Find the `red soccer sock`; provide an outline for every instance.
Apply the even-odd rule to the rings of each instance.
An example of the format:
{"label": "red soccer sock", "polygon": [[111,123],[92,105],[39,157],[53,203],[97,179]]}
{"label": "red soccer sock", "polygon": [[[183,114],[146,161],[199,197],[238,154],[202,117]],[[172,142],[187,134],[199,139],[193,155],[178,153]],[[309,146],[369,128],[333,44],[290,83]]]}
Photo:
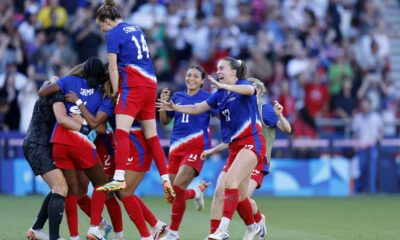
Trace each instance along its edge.
{"label": "red soccer sock", "polygon": [[129,196],[121,199],[128,214],[130,218],[136,226],[142,238],[143,237],[149,237],[150,233],[147,228],[146,224],[140,205],[137,201],[135,197],[136,196]]}
{"label": "red soccer sock", "polygon": [[91,214],[91,200],[86,194],[85,196],[81,198],[78,200],[78,204],[81,210],[90,218]]}
{"label": "red soccer sock", "polygon": [[257,212],[254,216],[254,219],[256,223],[260,222],[262,220],[262,216],[260,211],[259,208]]}
{"label": "red soccer sock", "polygon": [[116,129],[115,134],[116,142],[115,155],[115,159],[116,169],[119,170],[125,170],[126,168],[126,164],[130,151],[129,133],[124,131],[120,129]]}
{"label": "red soccer sock", "polygon": [[[103,212],[106,197],[106,193],[102,191],[93,191],[92,196],[91,215],[91,217],[90,224],[94,226],[99,226],[100,222],[102,218],[102,210]],[[96,188],[100,186],[95,186],[94,189],[98,189]]]}
{"label": "red soccer sock", "polygon": [[251,204],[248,198],[247,198],[242,201],[238,203],[237,208],[239,215],[244,221],[245,225],[250,225],[255,223],[253,214],[252,213],[252,209]]}
{"label": "red soccer sock", "polygon": [[196,194],[194,189],[187,189],[185,195],[186,200],[190,199],[194,199]]}
{"label": "red soccer sock", "polygon": [[157,219],[154,215],[146,205],[138,196],[134,195],[134,196],[136,200],[139,204],[142,210],[142,212],[146,222],[148,222],[153,228],[157,223]]}
{"label": "red soccer sock", "polygon": [[123,225],[122,214],[120,206],[116,198],[113,196],[106,200],[105,203],[113,226],[114,232],[119,232],[123,231]]}
{"label": "red soccer sock", "polygon": [[163,149],[160,143],[160,141],[157,135],[145,140],[150,148],[152,156],[159,171],[160,176],[161,175],[164,175],[168,173],[167,171],[165,154],[164,153]]}
{"label": "red soccer sock", "polygon": [[71,195],[67,195],[65,202],[65,211],[67,220],[67,224],[69,229],[70,235],[71,237],[79,235],[78,230],[78,219],[77,200],[77,196]]}
{"label": "red soccer sock", "polygon": [[211,219],[210,222],[210,234],[214,233],[218,228],[220,224],[221,220],[217,219]]}
{"label": "red soccer sock", "polygon": [[170,229],[174,231],[178,231],[186,208],[186,199],[185,194],[186,196],[186,191],[175,185],[173,185],[173,188],[175,192],[176,196],[176,197],[172,204],[171,222]]}
{"label": "red soccer sock", "polygon": [[[239,196],[239,190],[237,189],[233,189],[225,188],[225,194],[223,212],[223,216],[229,218],[227,219],[232,219],[233,216],[238,204]],[[250,212],[251,214],[251,210],[250,208]]]}

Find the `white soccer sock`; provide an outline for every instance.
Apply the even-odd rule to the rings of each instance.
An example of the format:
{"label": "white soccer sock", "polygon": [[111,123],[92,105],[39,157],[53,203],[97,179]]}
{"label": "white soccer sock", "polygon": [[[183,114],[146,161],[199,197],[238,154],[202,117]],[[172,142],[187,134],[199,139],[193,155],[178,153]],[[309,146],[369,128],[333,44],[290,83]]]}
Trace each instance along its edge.
{"label": "white soccer sock", "polygon": [[119,181],[124,181],[125,171],[123,170],[115,170],[114,176],[113,179]]}
{"label": "white soccer sock", "polygon": [[218,228],[225,232],[228,232],[228,227],[231,220],[230,219],[226,217],[222,217],[220,224]]}
{"label": "white soccer sock", "polygon": [[114,234],[114,238],[118,238],[123,239],[123,231],[119,232],[115,232]]}
{"label": "white soccer sock", "polygon": [[255,224],[249,224],[251,225],[246,225],[247,230],[252,231],[255,229]]}

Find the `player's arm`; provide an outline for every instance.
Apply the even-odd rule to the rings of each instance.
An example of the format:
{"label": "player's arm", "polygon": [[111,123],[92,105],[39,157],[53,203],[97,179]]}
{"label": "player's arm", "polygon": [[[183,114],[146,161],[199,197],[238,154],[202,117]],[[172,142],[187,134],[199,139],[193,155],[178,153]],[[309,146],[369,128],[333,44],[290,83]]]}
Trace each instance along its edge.
{"label": "player's arm", "polygon": [[156,104],[156,105],[160,112],[163,111],[175,111],[193,115],[200,114],[211,110],[211,108],[207,103],[206,101],[193,105],[177,105],[170,101],[165,101],[161,99],[160,98]]}
{"label": "player's arm", "polygon": [[290,134],[292,130],[291,126],[287,119],[284,116],[282,112],[283,111],[283,107],[279,102],[275,100],[274,103],[274,109],[275,113],[278,117],[279,119],[276,125],[280,130],[286,133]]}
{"label": "player's arm", "polygon": [[99,111],[97,111],[96,116],[92,115],[87,108],[79,98],[75,92],[71,91],[69,93],[65,94],[66,101],[76,104],[81,112],[84,118],[87,122],[90,128],[95,129],[102,123],[103,123],[107,120],[108,116],[105,112]]}
{"label": "player's arm", "polygon": [[45,81],[41,87],[38,92],[39,94],[39,96],[49,96],[54,93],[59,92],[61,89],[58,84],[55,83],[55,82],[58,78],[57,76],[53,76],[47,81]]}
{"label": "player's arm", "polygon": [[220,143],[220,144],[216,146],[213,148],[203,151],[203,153],[201,155],[201,159],[203,159],[203,160],[218,152],[219,152],[227,148],[228,148],[229,145],[226,143]]}
{"label": "player's arm", "polygon": [[212,86],[218,89],[225,89],[226,91],[235,92],[239,94],[249,96],[254,95],[255,91],[255,88],[251,85],[236,85],[224,84],[219,82],[215,80],[212,76],[208,75],[209,82],[210,80],[212,85]]}
{"label": "player's arm", "polygon": [[[167,111],[164,110],[159,112],[159,116],[160,120],[163,125],[166,125],[171,121],[172,117],[168,116]],[[160,98],[161,99],[165,101],[169,101],[170,97],[170,92],[168,88],[164,88],[161,93]]]}
{"label": "player's arm", "polygon": [[117,60],[117,54],[108,52],[108,56],[109,64],[108,68],[111,82],[113,91],[113,96],[117,96],[119,87],[119,78]]}
{"label": "player's arm", "polygon": [[62,125],[62,126],[66,128],[74,131],[78,131],[86,135],[90,132],[90,128],[86,125],[83,125],[76,121],[71,117],[67,115],[67,111],[64,103],[60,102],[57,102],[53,104],[53,110],[58,123]]}

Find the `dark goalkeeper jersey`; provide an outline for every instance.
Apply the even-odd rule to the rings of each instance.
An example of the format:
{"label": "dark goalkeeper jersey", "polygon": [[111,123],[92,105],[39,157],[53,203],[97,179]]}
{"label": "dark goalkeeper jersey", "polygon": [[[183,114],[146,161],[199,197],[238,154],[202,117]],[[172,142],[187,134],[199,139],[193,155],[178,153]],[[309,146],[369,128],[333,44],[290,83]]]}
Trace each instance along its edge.
{"label": "dark goalkeeper jersey", "polygon": [[35,104],[32,116],[26,136],[24,141],[33,142],[45,145],[50,145],[50,138],[56,121],[53,110],[52,105],[57,102],[64,102],[64,95],[61,93],[54,93],[53,95],[46,97],[40,97]]}

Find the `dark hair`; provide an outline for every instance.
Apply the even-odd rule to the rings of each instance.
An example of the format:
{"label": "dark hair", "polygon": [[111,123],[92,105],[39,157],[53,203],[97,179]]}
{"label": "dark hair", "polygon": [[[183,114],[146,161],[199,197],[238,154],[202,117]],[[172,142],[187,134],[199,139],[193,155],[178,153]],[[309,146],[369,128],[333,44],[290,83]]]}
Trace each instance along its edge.
{"label": "dark hair", "polygon": [[121,16],[116,7],[116,2],[115,4],[114,0],[105,0],[104,4],[103,4],[97,9],[96,14],[96,19],[97,19],[102,22],[104,22],[107,18],[112,20],[121,19]]}
{"label": "dark hair", "polygon": [[99,58],[98,58],[93,57],[88,59],[83,63],[79,64],[70,70],[67,74],[68,75],[73,75],[84,78],[88,81],[88,85],[91,87],[95,87],[100,84],[103,84],[105,81],[107,76],[102,62]]}
{"label": "dark hair", "polygon": [[230,57],[226,57],[221,60],[228,61],[229,63],[229,64],[232,69],[236,70],[236,77],[239,79],[246,79],[247,69],[246,65],[245,64],[242,60],[238,60],[234,58]]}
{"label": "dark hair", "polygon": [[195,64],[196,65],[192,65],[187,69],[198,69],[196,70],[200,71],[202,79],[205,79],[206,77],[206,72],[204,68],[202,66]]}

